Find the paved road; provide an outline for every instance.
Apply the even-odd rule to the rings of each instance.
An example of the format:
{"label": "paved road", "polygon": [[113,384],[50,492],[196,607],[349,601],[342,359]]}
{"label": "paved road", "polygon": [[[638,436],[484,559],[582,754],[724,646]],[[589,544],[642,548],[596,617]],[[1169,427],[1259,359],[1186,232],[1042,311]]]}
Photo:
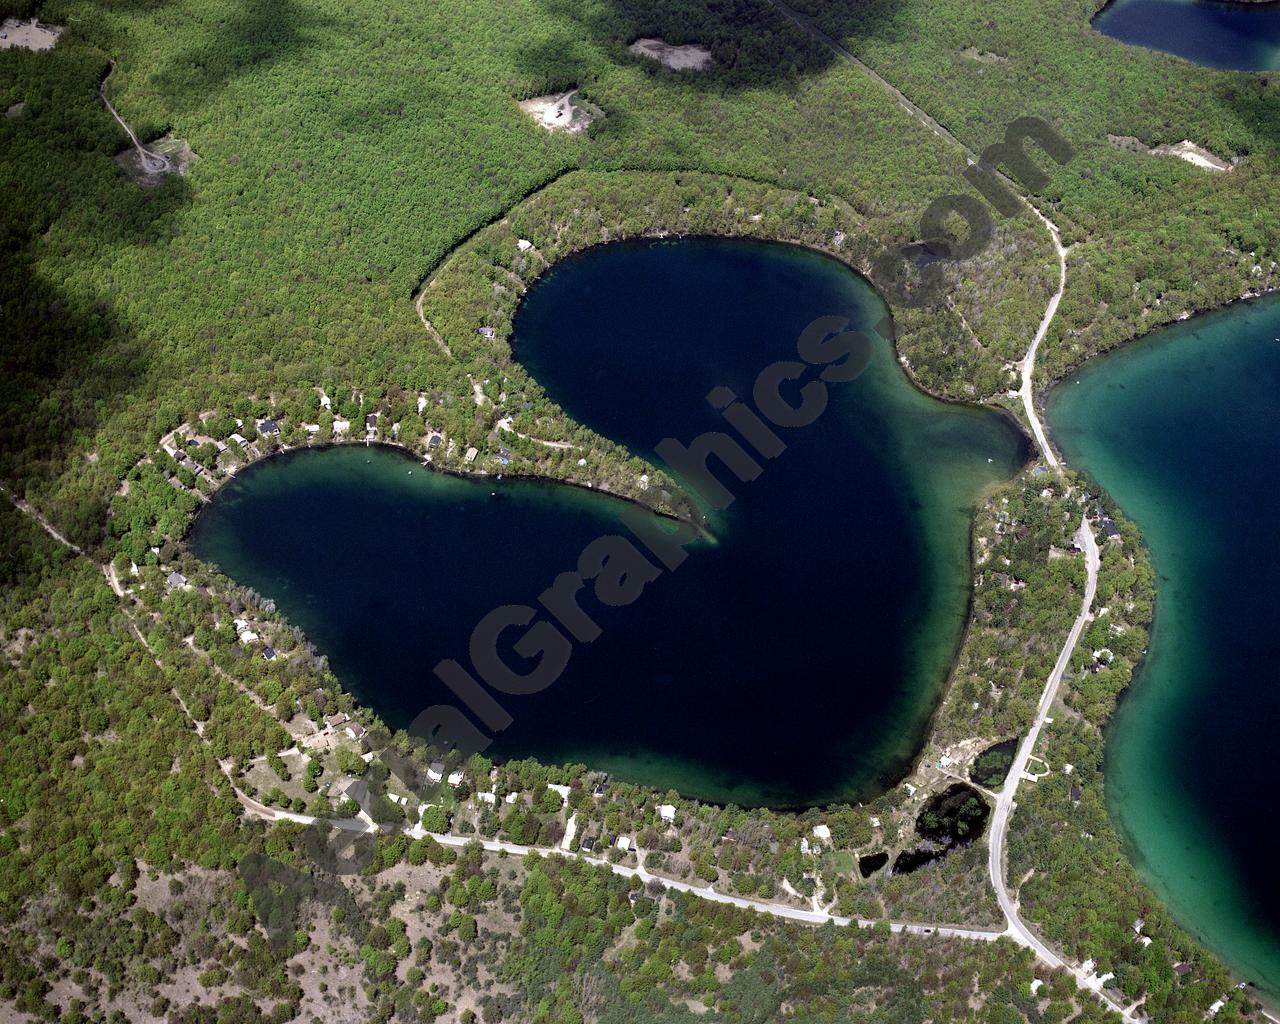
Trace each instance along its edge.
{"label": "paved road", "polygon": [[[532,852],[544,857],[557,856],[572,858],[609,869],[620,876],[638,878],[645,882],[655,881],[668,890],[683,892],[714,902],[723,903],[785,919],[816,924],[832,923],[838,926],[872,927],[881,922],[874,919],[849,918],[824,912],[797,908],[716,892],[713,886],[700,886],[651,874],[641,866],[632,867],[562,849],[529,846],[498,840],[427,832],[419,825],[396,829],[416,839],[429,835],[442,845],[460,848],[478,841],[485,850],[523,857]],[[383,829],[366,817],[355,819],[320,818],[267,806],[249,797],[232,785],[240,804],[256,816],[273,821],[290,821],[306,825],[319,823],[354,833],[373,834]],[[888,923],[892,932],[939,936],[992,942],[1006,932],[915,922],[892,921]]]}
{"label": "paved road", "polygon": [[1078,985],[1097,994],[1102,1001],[1126,1020],[1132,1020],[1133,1008],[1126,1008],[1102,991],[1100,985],[1081,969],[1068,963],[1035,934],[1021,918],[1016,900],[1010,893],[1006,883],[1006,843],[1010,820],[1016,804],[1016,793],[1059,689],[1062,677],[1085,627],[1091,619],[1091,609],[1095,597],[1100,560],[1099,547],[1086,519],[1083,515],[1075,540],[1085,550],[1087,575],[1081,608],[1049,676],[1039,702],[1036,716],[1018,751],[996,802],[989,833],[989,876],[1008,924],[1007,935],[1019,944],[1031,949],[1040,960],[1053,967],[1067,970],[1075,977]]}
{"label": "paved road", "polygon": [[1062,244],[1058,228],[1035,207],[1031,206],[1032,211],[1047,227],[1054,245],[1059,267],[1059,286],[1049,302],[1045,313],[1029,348],[1021,363],[1021,383],[1020,396],[1038,446],[1048,465],[1057,469],[1059,462],[1048,440],[1036,410],[1033,391],[1033,380],[1035,361],[1039,345],[1047,333],[1065,290],[1067,278],[1066,251]]}

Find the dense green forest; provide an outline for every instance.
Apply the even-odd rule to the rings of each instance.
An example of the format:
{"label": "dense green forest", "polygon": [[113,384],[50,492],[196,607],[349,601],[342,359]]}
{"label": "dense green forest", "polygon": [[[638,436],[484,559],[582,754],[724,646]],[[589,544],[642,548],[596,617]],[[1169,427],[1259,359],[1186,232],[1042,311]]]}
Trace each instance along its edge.
{"label": "dense green forest", "polygon": [[[0,999],[36,1019],[222,1021],[329,1018],[565,1021],[691,1020],[1090,1021],[1103,1014],[1061,974],[1032,992],[1033,960],[1013,946],[787,926],[692,898],[638,892],[623,878],[570,860],[522,863],[384,835],[365,874],[336,880],[311,870],[299,827],[245,818],[234,790],[296,812],[356,814],[317,792],[344,775],[386,781],[387,767],[344,750],[299,772],[280,755],[301,727],[341,713],[377,726],[343,691],[322,657],[263,600],[195,562],[180,542],[234,431],[260,455],[375,412],[413,448],[433,429],[490,454],[502,414],[532,438],[580,445],[587,464],[531,440],[511,441],[521,471],[591,483],[635,497],[641,461],[569,420],[512,358],[508,332],[519,296],[555,258],[605,240],[658,232],[738,234],[803,242],[867,271],[885,245],[921,241],[920,215],[933,198],[964,191],[965,154],[917,124],[880,85],[799,29],[767,0],[619,0],[408,3],[12,0],[0,9],[66,27],[51,51],[0,50],[0,479],[89,554],[76,558],[4,501],[0,511]],[[1068,290],[1038,360],[1039,384],[1161,322],[1280,283],[1280,75],[1213,72],[1099,36],[1088,27],[1096,0],[796,0],[795,5],[978,152],[1022,115],[1045,118],[1075,149],[1032,197],[1070,243]],[[652,870],[771,900],[789,879],[805,901],[819,886],[840,914],[996,923],[981,843],[912,875],[859,878],[854,855],[910,846],[916,800],[895,788],[873,804],[784,815],[708,806],[618,785],[596,806],[586,766],[502,765],[493,784],[532,796],[490,817],[468,794],[488,768],[469,765],[468,792],[439,793],[431,824],[521,842],[558,843],[571,810],[593,837],[625,830],[644,839]],[[1166,916],[1128,864],[1101,802],[1102,726],[1140,659],[1153,598],[1151,570],[1134,529],[1121,520],[1122,540],[1106,547],[1099,598],[1114,614],[1093,626],[1116,656],[1106,667],[1076,662],[1043,757],[1076,765],[1079,801],[1060,772],[1021,795],[1011,838],[1010,878],[1047,864],[1021,888],[1023,911],[1073,958],[1092,958],[1159,1020],[1199,1021],[1227,974]],[[1027,475],[989,495],[976,513],[974,616],[922,765],[967,742],[977,750],[1023,731],[1077,601],[1083,567],[1067,550],[1086,482]],[[1038,220],[996,215],[993,243],[946,270],[947,300],[940,308],[894,309],[897,347],[915,381],[946,398],[1001,400],[1058,279],[1052,247]],[[98,96],[111,62],[110,97],[144,141],[172,134],[197,154],[187,174],[142,187],[115,163],[128,141]],[[583,135],[545,132],[516,101],[573,87],[603,113]],[[678,75],[625,49],[640,35],[709,46],[711,68]],[[270,861],[309,879],[305,908],[266,907],[248,867]],[[1189,138],[1238,164],[1223,175],[1116,143],[1131,136],[1147,147]],[[202,477],[158,450],[163,435],[197,423],[211,440],[191,450]],[[231,618],[247,614],[272,638],[279,660],[244,656]],[[473,402],[472,383],[497,373],[513,400]],[[547,781],[576,785],[566,808],[542,802]],[[816,824],[831,828],[829,850],[801,859]],[[653,820],[658,798],[680,805],[672,830]],[[1154,943],[1141,947],[1127,929],[1143,915]],[[264,416],[281,420],[276,439],[253,429]],[[1186,981],[1171,973],[1176,959],[1196,964]],[[128,584],[113,594],[101,566]],[[915,784],[946,784],[922,767]],[[1233,999],[1219,1021],[1249,1009]]]}

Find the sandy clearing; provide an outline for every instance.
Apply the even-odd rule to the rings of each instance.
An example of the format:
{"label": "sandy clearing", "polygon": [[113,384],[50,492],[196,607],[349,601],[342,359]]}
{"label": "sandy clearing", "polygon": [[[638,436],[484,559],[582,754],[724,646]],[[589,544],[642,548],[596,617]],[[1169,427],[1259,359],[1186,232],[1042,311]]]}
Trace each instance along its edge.
{"label": "sandy clearing", "polygon": [[1148,147],[1138,138],[1131,136],[1118,136],[1108,134],[1108,141],[1117,148],[1131,152],[1149,155],[1177,157],[1203,169],[1219,172],[1231,172],[1234,168],[1231,163],[1217,156],[1205,148],[1189,140],[1184,140],[1176,144],[1167,144],[1155,147]]}
{"label": "sandy clearing", "polygon": [[584,132],[601,112],[584,103],[574,102],[578,91],[576,87],[561,94],[535,97],[520,101],[520,109],[549,131],[561,131],[575,134]]}
{"label": "sandy clearing", "polygon": [[34,17],[28,22],[23,22],[15,18],[7,18],[0,25],[0,49],[23,48],[35,51],[49,50],[54,46],[64,29],[60,26],[40,25]]}
{"label": "sandy clearing", "polygon": [[657,61],[670,69],[678,71],[687,70],[699,71],[704,70],[713,62],[710,50],[699,44],[672,45],[659,38],[639,38],[628,47],[628,52]]}
{"label": "sandy clearing", "polygon": [[1162,155],[1175,156],[1204,169],[1221,172],[1228,172],[1233,169],[1232,165],[1218,157],[1213,153],[1189,140],[1184,140],[1176,144],[1154,147],[1149,151],[1154,155]]}

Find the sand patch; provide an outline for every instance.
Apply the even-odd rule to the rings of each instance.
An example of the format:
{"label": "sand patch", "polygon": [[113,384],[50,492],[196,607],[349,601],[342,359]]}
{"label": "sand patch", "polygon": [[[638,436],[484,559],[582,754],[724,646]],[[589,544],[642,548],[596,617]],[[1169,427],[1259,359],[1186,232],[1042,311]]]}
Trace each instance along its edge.
{"label": "sand patch", "polygon": [[141,148],[131,146],[116,156],[115,161],[132,181],[143,187],[155,187],[166,177],[172,175],[186,175],[189,165],[199,158],[185,142],[167,135]]}
{"label": "sand patch", "polygon": [[35,51],[41,51],[51,49],[64,29],[58,26],[42,25],[34,18],[27,22],[22,22],[15,18],[9,18],[0,23],[0,49],[23,48]]}
{"label": "sand patch", "polygon": [[1206,149],[1188,140],[1184,140],[1176,144],[1158,146],[1149,151],[1154,155],[1164,155],[1175,156],[1202,168],[1222,172],[1232,171],[1232,165]]}
{"label": "sand patch", "polygon": [[1167,144],[1155,147],[1147,147],[1138,138],[1130,136],[1117,136],[1108,134],[1108,141],[1115,147],[1126,151],[1158,156],[1174,156],[1203,169],[1219,172],[1229,172],[1235,168],[1233,164],[1217,156],[1210,151],[1188,140],[1184,140],[1176,144]]}
{"label": "sand patch", "polygon": [[628,48],[628,52],[657,61],[670,69],[678,71],[686,70],[699,71],[705,70],[713,62],[710,50],[698,44],[672,45],[659,38],[641,38],[632,43]]}
{"label": "sand patch", "polygon": [[579,89],[575,88],[561,94],[535,97],[519,102],[520,109],[530,116],[539,124],[548,130],[582,134],[597,117],[603,116],[603,112],[592,105],[576,98]]}
{"label": "sand patch", "polygon": [[959,50],[960,56],[983,63],[1008,63],[1008,57],[997,53],[982,51],[972,45]]}

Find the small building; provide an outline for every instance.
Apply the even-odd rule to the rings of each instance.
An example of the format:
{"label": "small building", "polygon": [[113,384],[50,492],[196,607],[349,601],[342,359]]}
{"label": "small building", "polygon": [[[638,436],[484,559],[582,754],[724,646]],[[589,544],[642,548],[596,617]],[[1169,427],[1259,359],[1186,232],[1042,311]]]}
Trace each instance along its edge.
{"label": "small building", "polygon": [[343,435],[348,433],[350,429],[350,421],[342,418],[335,418],[332,425],[332,431],[335,436]]}
{"label": "small building", "polygon": [[356,740],[362,739],[367,731],[361,723],[351,720],[346,723],[344,731],[351,739]]}
{"label": "small building", "polygon": [[526,252],[534,248],[533,243],[527,239],[522,238],[517,240],[517,249],[522,252]]}
{"label": "small building", "polygon": [[255,642],[259,639],[259,635],[251,629],[245,628],[239,631],[238,636],[241,643],[246,645]]}
{"label": "small building", "polygon": [[276,660],[277,656],[276,650],[271,646],[265,646],[262,652],[263,659],[268,662]]}
{"label": "small building", "polygon": [[326,724],[328,728],[335,730],[341,727],[351,720],[345,713],[339,713],[326,718]]}
{"label": "small building", "polygon": [[442,439],[440,433],[433,433],[429,439],[428,446],[431,450],[437,448],[440,444]]}
{"label": "small building", "polygon": [[495,792],[490,791],[485,792],[480,792],[476,794],[478,800],[491,805],[496,805],[497,800]]}
{"label": "small building", "polygon": [[831,839],[831,831],[829,826],[825,824],[818,824],[813,827],[812,833],[815,838],[829,843]]}
{"label": "small building", "polygon": [[478,455],[478,449],[473,446],[467,449],[465,455],[465,461],[468,465],[474,462]]}
{"label": "small building", "polygon": [[243,448],[248,444],[247,439],[239,433],[233,433],[229,436],[228,440],[235,442],[239,446]]}
{"label": "small building", "polygon": [[1191,972],[1193,968],[1191,963],[1184,961],[1173,964],[1173,970],[1176,976],[1180,978],[1187,976]]}
{"label": "small building", "polygon": [[570,787],[566,785],[548,783],[546,788],[557,793],[563,803],[568,800],[570,793]]}
{"label": "small building", "polygon": [[587,837],[582,840],[581,845],[581,849],[585,852],[590,852],[594,849],[595,843],[595,837]]}
{"label": "small building", "polygon": [[802,855],[808,855],[810,852],[810,845],[807,838],[801,837],[799,847]]}
{"label": "small building", "polygon": [[496,332],[494,328],[490,326],[483,326],[477,329],[478,334],[486,338],[491,339],[495,338]]}
{"label": "small building", "polygon": [[365,425],[366,431],[371,433],[376,432],[378,424],[378,413],[368,413],[365,418]]}
{"label": "small building", "polygon": [[630,837],[624,836],[620,836],[616,839],[615,847],[625,853],[630,852],[632,845]]}
{"label": "small building", "polygon": [[444,778],[445,767],[443,763],[437,761],[430,764],[427,769],[427,777],[432,782],[439,782]]}
{"label": "small building", "polygon": [[188,581],[184,575],[174,570],[167,576],[166,583],[169,590],[186,588]]}
{"label": "small building", "polygon": [[1070,786],[1070,798],[1073,804],[1079,803],[1082,797],[1082,791],[1081,787],[1077,785]]}
{"label": "small building", "polygon": [[451,787],[457,787],[462,783],[464,776],[464,772],[461,770],[455,770],[448,775],[447,782]]}
{"label": "small building", "polygon": [[665,823],[670,824],[674,823],[676,812],[675,806],[670,804],[662,804],[657,807],[660,819]]}
{"label": "small building", "polygon": [[280,434],[280,427],[276,421],[272,419],[264,419],[258,423],[258,430],[260,435],[265,436],[275,436]]}

